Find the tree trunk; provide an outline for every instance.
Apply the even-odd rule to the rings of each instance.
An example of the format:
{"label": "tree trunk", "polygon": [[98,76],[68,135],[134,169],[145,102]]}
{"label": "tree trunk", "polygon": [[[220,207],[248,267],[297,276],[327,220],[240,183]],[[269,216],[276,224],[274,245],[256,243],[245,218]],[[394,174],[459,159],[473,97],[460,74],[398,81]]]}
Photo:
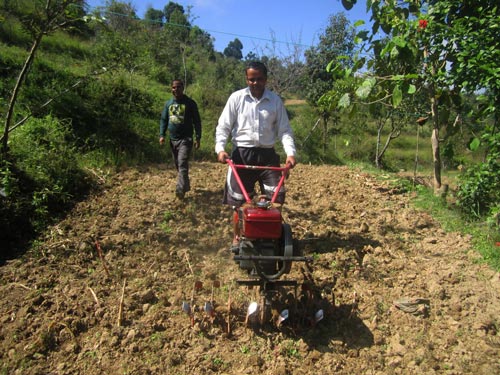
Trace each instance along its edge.
{"label": "tree trunk", "polygon": [[37,16],[44,20],[43,25],[36,31],[36,35],[26,60],[19,74],[10,98],[5,118],[3,134],[1,140],[2,144],[1,151],[4,155],[8,153],[8,140],[11,125],[18,96],[24,81],[34,60],[36,52],[41,43],[43,36],[59,29],[63,29],[69,24],[70,20],[66,11],[69,6],[73,4],[79,5],[80,0],[67,0],[59,2],[54,2],[51,0],[46,0],[46,4],[43,8],[43,13]]}
{"label": "tree trunk", "polygon": [[437,194],[439,193],[439,189],[441,189],[441,160],[440,156],[439,133],[439,124],[438,109],[437,98],[433,97],[431,102],[432,106],[433,129],[431,139],[433,159],[434,177],[434,193]]}
{"label": "tree trunk", "polygon": [[326,156],[327,145],[328,141],[328,117],[327,115],[323,115],[323,155]]}
{"label": "tree trunk", "polygon": [[2,153],[7,155],[8,147],[8,138],[11,124],[17,99],[23,82],[31,66],[35,56],[35,54],[41,42],[43,36],[43,32],[40,32],[35,39],[33,43],[28,56],[20,72],[18,77],[10,99],[5,119],[3,136],[2,139]]}
{"label": "tree trunk", "polygon": [[377,169],[381,169],[381,158],[380,151],[381,135],[384,124],[385,121],[379,120],[380,121],[378,125],[377,134],[376,145],[375,160],[375,164]]}

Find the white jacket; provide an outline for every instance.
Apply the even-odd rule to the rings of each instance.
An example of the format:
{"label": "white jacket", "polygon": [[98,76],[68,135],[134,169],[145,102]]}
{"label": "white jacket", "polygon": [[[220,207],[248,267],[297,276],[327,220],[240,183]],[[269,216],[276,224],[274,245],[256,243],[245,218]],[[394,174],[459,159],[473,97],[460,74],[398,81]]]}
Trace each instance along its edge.
{"label": "white jacket", "polygon": [[273,148],[278,138],[281,142],[287,156],[295,156],[296,152],[293,136],[293,134],[283,102],[279,96],[266,88],[261,99],[258,100],[252,96],[248,87],[231,94],[219,119],[216,130],[215,151],[217,154],[225,149],[230,134],[231,136],[231,141],[235,147],[252,147]]}

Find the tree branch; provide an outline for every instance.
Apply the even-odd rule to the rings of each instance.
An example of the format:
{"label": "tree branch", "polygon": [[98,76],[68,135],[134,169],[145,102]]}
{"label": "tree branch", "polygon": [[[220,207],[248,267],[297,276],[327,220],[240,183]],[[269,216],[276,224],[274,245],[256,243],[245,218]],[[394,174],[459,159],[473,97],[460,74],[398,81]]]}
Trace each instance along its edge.
{"label": "tree branch", "polygon": [[30,111],[31,112],[11,127],[5,130],[4,129],[4,133],[0,138],[0,143],[4,142],[4,137],[10,133],[18,127],[22,125],[35,114],[47,106],[52,102],[71,90],[75,88],[92,77],[103,74],[108,72],[108,70],[103,69],[103,72],[95,71],[91,74],[75,82],[74,84],[58,93],[55,97],[49,98],[46,102],[41,105]]}

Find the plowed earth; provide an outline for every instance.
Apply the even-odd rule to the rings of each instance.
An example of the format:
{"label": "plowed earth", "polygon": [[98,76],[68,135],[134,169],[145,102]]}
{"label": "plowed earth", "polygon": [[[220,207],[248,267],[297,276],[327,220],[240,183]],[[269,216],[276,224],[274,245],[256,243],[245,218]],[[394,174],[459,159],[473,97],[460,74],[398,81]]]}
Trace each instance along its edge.
{"label": "plowed earth", "polygon": [[[297,165],[287,182],[288,194],[282,217],[291,225],[295,242],[313,261],[310,265],[294,261],[291,272],[281,279],[299,281],[296,297],[294,288],[281,287],[267,322],[257,323],[252,315],[245,326],[248,303],[259,298],[257,289],[238,285],[235,280],[247,278],[227,250],[231,239],[230,210],[220,204],[226,165],[195,162],[191,163],[192,190],[182,202],[174,197],[176,171],[165,165],[127,170],[104,180],[99,193],[80,203],[64,220],[47,230],[47,234],[32,250],[0,267],[0,361],[2,374],[370,374],[500,374],[500,275],[479,262],[468,238],[458,233],[446,233],[429,215],[411,208],[410,197],[387,182],[346,167]],[[284,307],[289,309],[289,318],[278,327],[273,323]],[[202,306],[212,299],[215,316],[207,317]],[[314,317],[321,308],[324,318],[316,323]],[[192,317],[182,311],[183,303],[191,308]]]}

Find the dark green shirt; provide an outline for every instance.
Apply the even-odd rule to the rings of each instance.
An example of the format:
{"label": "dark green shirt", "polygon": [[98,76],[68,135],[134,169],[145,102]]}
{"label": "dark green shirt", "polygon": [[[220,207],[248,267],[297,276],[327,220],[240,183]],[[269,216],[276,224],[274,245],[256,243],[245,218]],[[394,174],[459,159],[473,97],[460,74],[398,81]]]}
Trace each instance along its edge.
{"label": "dark green shirt", "polygon": [[167,101],[162,112],[160,122],[160,137],[165,137],[166,131],[168,128],[170,139],[173,140],[178,140],[188,138],[193,139],[194,132],[196,132],[196,140],[201,140],[201,120],[196,102],[184,94],[181,99],[178,100],[174,97]]}

